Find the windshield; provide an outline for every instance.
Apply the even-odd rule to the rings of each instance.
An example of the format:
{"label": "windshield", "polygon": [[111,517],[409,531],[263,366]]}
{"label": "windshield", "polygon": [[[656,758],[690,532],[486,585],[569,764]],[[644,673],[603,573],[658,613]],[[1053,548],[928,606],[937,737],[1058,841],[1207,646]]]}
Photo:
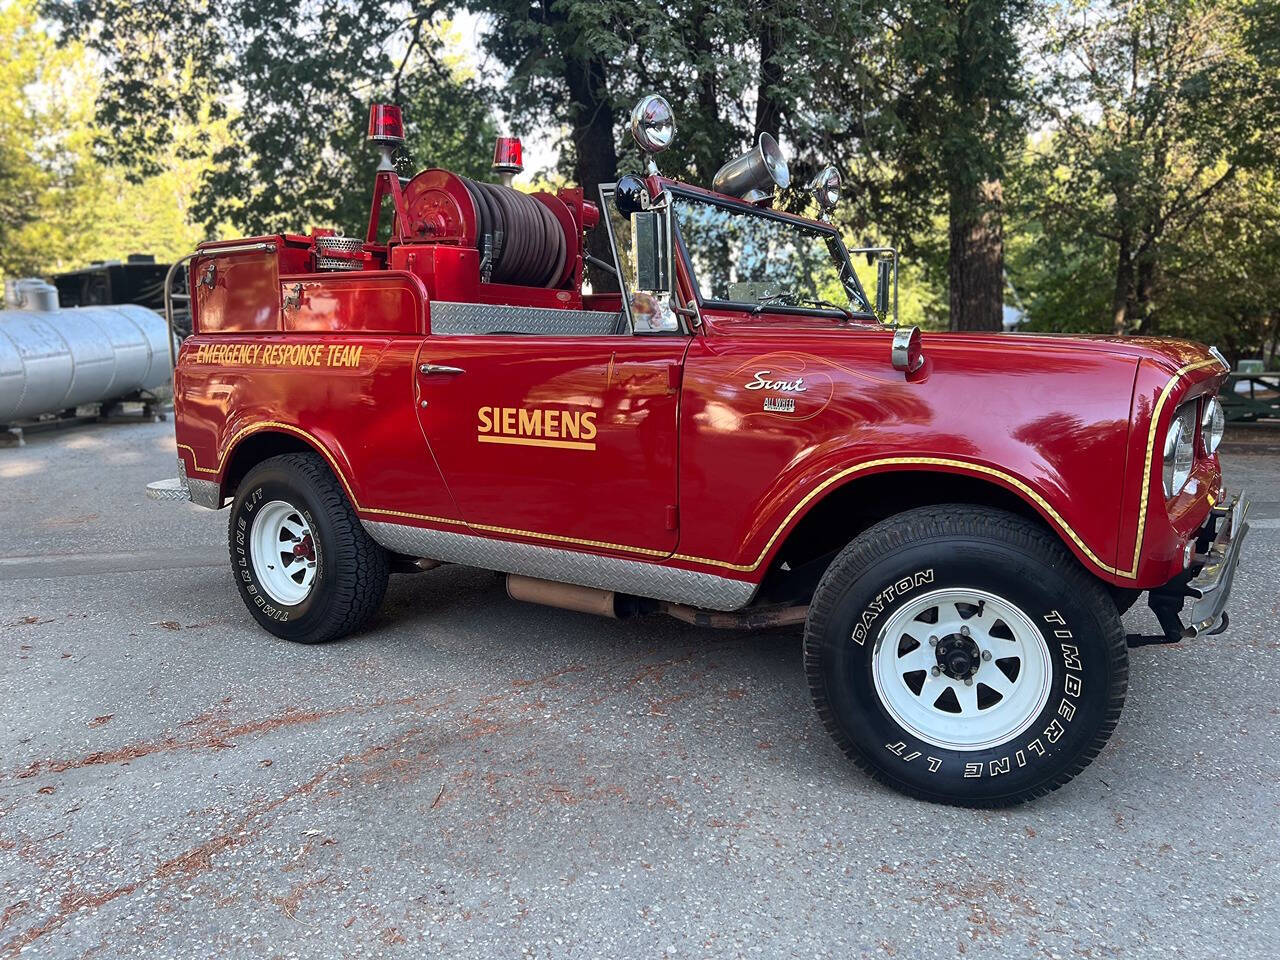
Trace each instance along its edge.
{"label": "windshield", "polygon": [[680,235],[702,300],[773,307],[798,307],[870,314],[872,309],[848,262],[847,254],[834,231],[827,231],[769,213],[678,194],[674,195],[674,207]]}

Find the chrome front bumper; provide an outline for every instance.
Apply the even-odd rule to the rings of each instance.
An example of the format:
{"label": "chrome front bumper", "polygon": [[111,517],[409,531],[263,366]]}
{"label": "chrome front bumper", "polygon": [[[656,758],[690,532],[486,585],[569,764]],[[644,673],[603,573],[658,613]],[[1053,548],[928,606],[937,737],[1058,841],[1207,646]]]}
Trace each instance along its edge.
{"label": "chrome front bumper", "polygon": [[[1229,598],[1243,541],[1249,529],[1246,517],[1249,505],[1248,497],[1242,493],[1230,501],[1215,507],[1197,537],[1197,547],[1208,542],[1207,549],[1195,556],[1197,564],[1162,587],[1151,589],[1148,594],[1148,605],[1160,623],[1162,633],[1154,636],[1131,634],[1127,637],[1129,647],[1174,643],[1206,634],[1220,633],[1227,628],[1228,620],[1225,608]],[[1189,625],[1184,625],[1181,614],[1190,599]]]}
{"label": "chrome front bumper", "polygon": [[1229,503],[1214,508],[1214,516],[1218,523],[1218,528],[1208,551],[1203,556],[1203,566],[1186,585],[1186,594],[1192,600],[1189,615],[1189,624],[1183,629],[1183,636],[1188,639],[1213,630],[1224,617],[1224,610],[1230,594],[1243,541],[1249,529],[1246,517],[1250,503],[1248,497],[1242,492]]}

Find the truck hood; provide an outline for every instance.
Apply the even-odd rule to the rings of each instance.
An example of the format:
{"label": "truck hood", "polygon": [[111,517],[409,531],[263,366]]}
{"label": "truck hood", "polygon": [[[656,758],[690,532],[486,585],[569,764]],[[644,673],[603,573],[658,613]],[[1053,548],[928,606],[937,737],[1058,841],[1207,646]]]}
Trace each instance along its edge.
{"label": "truck hood", "polygon": [[[1121,337],[1106,335],[1076,335],[1045,333],[965,332],[922,332],[922,343],[926,352],[932,347],[974,349],[990,355],[1001,354],[1019,356],[1028,353],[1056,353],[1079,351],[1107,355],[1133,362],[1147,360],[1173,375],[1185,366],[1214,357],[1206,346],[1192,341],[1135,336]],[[838,341],[856,331],[869,332],[887,330],[879,325],[855,325],[836,327],[827,319],[773,316],[769,319],[746,318],[717,323],[718,330],[731,335],[771,335],[783,340],[792,335],[805,338],[818,337]]]}
{"label": "truck hood", "polygon": [[1140,337],[1121,337],[1106,335],[1076,335],[1008,333],[942,333],[924,334],[924,343],[962,340],[970,345],[987,347],[995,351],[1008,351],[1012,352],[1073,349],[1149,361],[1166,369],[1171,375],[1186,366],[1213,357],[1208,348],[1194,341]]}

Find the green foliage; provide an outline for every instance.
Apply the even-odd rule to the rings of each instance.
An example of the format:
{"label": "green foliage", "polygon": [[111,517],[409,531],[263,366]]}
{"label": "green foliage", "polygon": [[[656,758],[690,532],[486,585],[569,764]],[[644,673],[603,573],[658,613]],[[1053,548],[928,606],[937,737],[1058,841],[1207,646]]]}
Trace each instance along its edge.
{"label": "green foliage", "polygon": [[8,54],[0,64],[0,271],[10,276],[33,272],[40,265],[33,262],[33,251],[20,242],[20,234],[38,220],[42,198],[53,178],[43,163],[47,152],[40,147],[40,131],[51,115],[31,102],[29,91],[50,78],[57,68],[48,61],[54,46],[40,31],[33,9],[19,0],[7,0],[0,8],[0,46]]}
{"label": "green foliage", "polygon": [[1252,29],[1253,7],[1228,0],[1135,0],[1131,2],[1052,0],[1043,8],[1037,34],[1038,106],[1053,133],[1035,142],[1019,179],[1019,207],[1035,242],[1030,269],[1039,322],[1063,327],[1167,332],[1166,323],[1185,329],[1176,304],[1184,301],[1174,273],[1190,279],[1195,260],[1207,258],[1225,267],[1220,251],[1196,243],[1224,226],[1223,213],[1236,204],[1240,182],[1274,165],[1280,155],[1280,115],[1277,111],[1276,37]]}
{"label": "green foliage", "polygon": [[245,234],[299,230],[310,224],[358,229],[365,219],[375,153],[363,143],[370,102],[392,99],[404,105],[410,148],[460,172],[480,173],[495,130],[484,92],[447,51],[450,27],[434,4],[419,10],[378,0],[348,0],[316,6],[284,0],[229,0],[212,11],[203,0],[52,0],[48,10],[100,57],[104,65],[99,117],[105,128],[99,148],[141,178],[170,164],[176,131],[203,118],[228,120],[228,139],[218,147],[194,197],[192,216],[211,227],[226,222]]}
{"label": "green foliage", "polygon": [[[57,48],[29,2],[13,0],[0,7],[0,43],[11,55],[0,67],[0,271],[8,276],[41,275],[81,267],[94,260],[119,259],[132,252],[151,252],[164,259],[184,254],[203,234],[188,218],[188,199],[208,158],[188,149],[162,171],[140,179],[99,157],[93,147],[100,134],[95,118],[98,89],[96,74],[78,44]],[[220,126],[206,119],[202,139],[208,141],[220,136]],[[196,138],[188,126],[174,131],[180,144],[189,144]]]}
{"label": "green foliage", "polygon": [[[410,135],[404,171],[434,165],[485,177],[499,111],[513,132],[558,136],[560,163],[550,177],[589,187],[642,166],[626,132],[629,109],[643,93],[662,92],[677,110],[678,139],[658,160],[664,173],[708,186],[717,169],[768,130],[790,153],[793,184],[777,201],[788,210],[816,213],[802,185],[820,167],[833,162],[845,177],[846,194],[836,215],[851,246],[888,242],[905,249],[900,299],[903,321],[945,328],[957,270],[999,268],[999,183],[1004,183],[1004,258],[1033,330],[1110,331],[1118,316],[1127,329],[1195,336],[1247,353],[1280,333],[1277,170],[1280,134],[1280,0],[837,0],[758,4],[686,0],[641,5],[610,0],[342,0],[322,5],[264,0],[45,0],[64,44],[55,50],[27,0],[7,0],[0,38],[13,53],[0,68],[0,266],[48,269],[50,258],[179,250],[205,234],[252,233],[335,225],[353,233],[364,223],[375,154],[363,141],[368,103],[388,99],[403,105]],[[468,72],[462,49],[488,55],[485,77]],[[463,8],[476,31],[460,38],[448,20]],[[869,288],[875,271],[860,261],[857,268]]]}
{"label": "green foliage", "polygon": [[[336,226],[358,234],[366,221],[376,153],[365,141],[369,104],[378,100],[398,101],[405,110],[407,151],[417,166],[442,166],[471,177],[487,172],[496,127],[476,84],[455,65],[441,58],[448,26],[419,16],[402,29],[367,30],[367,22],[386,23],[385,14],[373,15],[382,5],[332,5],[314,21],[295,3],[255,3],[233,8],[252,34],[235,57],[242,70],[233,81],[245,91],[245,106],[230,119],[231,142],[214,156],[214,165],[196,196],[195,214],[206,222],[230,221],[246,233],[296,232],[311,226]],[[396,43],[404,44],[396,58],[384,51]]]}
{"label": "green foliage", "polygon": [[1015,30],[1028,9],[1025,0],[907,0],[893,8],[887,58],[882,66],[883,106],[868,130],[865,145],[876,164],[873,176],[877,205],[870,213],[878,224],[889,224],[913,251],[915,238],[928,238],[936,216],[949,212],[949,183],[970,189],[987,180],[1002,178],[1010,145],[1021,142],[1025,78],[1021,71]]}

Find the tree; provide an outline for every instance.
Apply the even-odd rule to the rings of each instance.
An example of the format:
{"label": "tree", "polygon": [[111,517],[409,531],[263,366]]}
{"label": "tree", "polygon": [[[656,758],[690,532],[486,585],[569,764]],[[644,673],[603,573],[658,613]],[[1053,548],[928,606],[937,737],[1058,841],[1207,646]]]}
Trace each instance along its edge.
{"label": "tree", "polygon": [[1224,0],[1053,0],[1042,12],[1037,48],[1042,75],[1037,104],[1053,131],[1031,163],[1027,196],[1047,234],[1101,240],[1111,261],[1110,323],[1114,332],[1159,332],[1169,262],[1194,229],[1224,204],[1242,174],[1275,164],[1278,152],[1275,60],[1275,34],[1264,31],[1250,39],[1250,8]]}
{"label": "tree", "polygon": [[[57,46],[30,2],[15,0],[0,7],[0,42],[11,56],[0,69],[0,273],[12,276],[40,275],[81,267],[94,260],[117,259],[134,252],[151,252],[163,259],[185,254],[204,232],[190,223],[185,202],[209,157],[190,148],[196,138],[193,127],[183,126],[176,131],[182,157],[171,157],[165,171],[137,180],[130,172],[103,160],[93,147],[101,132],[94,121],[98,84],[94,66],[78,43]],[[218,124],[204,124],[203,138],[214,142],[222,134]]]}
{"label": "tree", "polygon": [[35,272],[40,265],[16,239],[24,228],[38,220],[41,198],[52,178],[41,163],[40,134],[48,115],[31,102],[28,91],[47,80],[54,67],[49,61],[54,46],[39,29],[34,8],[21,0],[9,0],[0,7],[0,44],[8,54],[0,66],[0,273],[19,276]]}
{"label": "tree", "polygon": [[[927,238],[932,220],[941,213],[947,223],[947,275],[951,329],[1001,329],[1003,300],[1003,180],[1009,152],[1022,142],[1024,87],[1016,30],[1027,9],[1024,0],[906,0],[885,12],[889,58],[882,68],[882,112],[868,128],[866,147],[884,176],[877,192],[888,221],[903,235]],[[909,252],[928,252],[909,243]]]}
{"label": "tree", "polygon": [[485,171],[495,129],[483,90],[449,53],[449,27],[436,3],[413,11],[376,0],[343,0],[317,8],[279,0],[227,0],[213,18],[201,0],[53,0],[49,8],[71,37],[80,37],[105,63],[98,115],[105,129],[99,146],[113,159],[144,176],[163,168],[174,154],[174,134],[180,125],[227,118],[229,135],[197,191],[192,215],[209,226],[226,223],[245,233],[297,230],[312,224],[359,230],[366,216],[374,157],[363,142],[369,102],[397,98],[405,108],[409,143],[432,162],[471,175]]}

